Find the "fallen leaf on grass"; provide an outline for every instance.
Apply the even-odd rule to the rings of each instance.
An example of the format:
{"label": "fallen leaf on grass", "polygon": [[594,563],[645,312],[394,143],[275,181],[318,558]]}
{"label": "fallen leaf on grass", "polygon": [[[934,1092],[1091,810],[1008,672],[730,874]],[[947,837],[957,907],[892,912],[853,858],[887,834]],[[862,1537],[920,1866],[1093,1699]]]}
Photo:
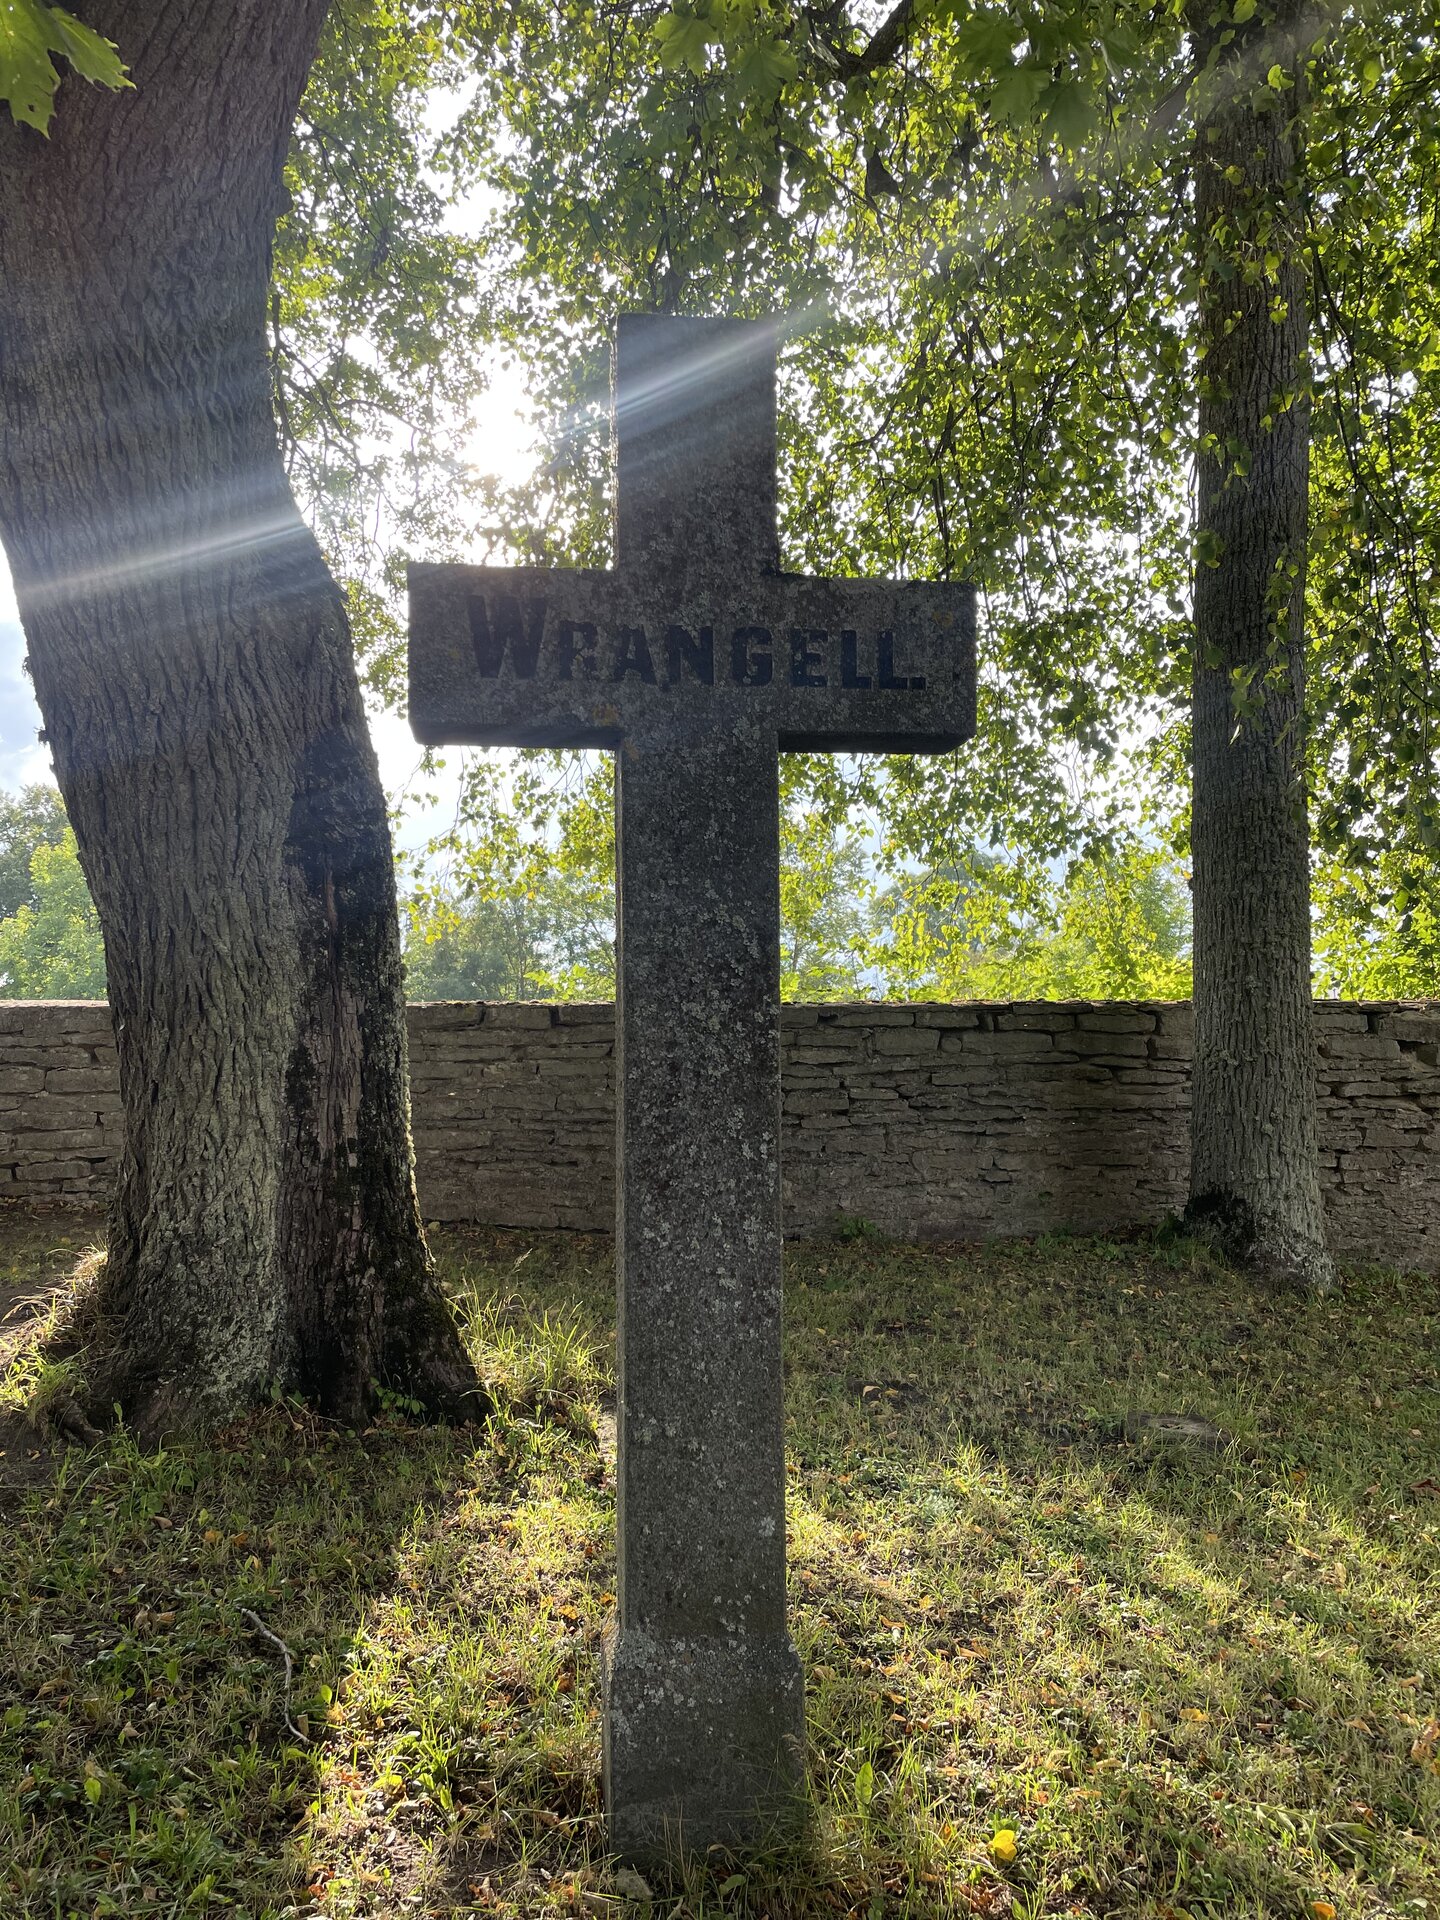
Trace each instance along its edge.
{"label": "fallen leaf on grass", "polygon": [[1001,1865],[1008,1866],[1016,1860],[1018,1852],[1018,1840],[1015,1830],[1006,1828],[996,1832],[989,1843],[989,1851],[993,1859]]}

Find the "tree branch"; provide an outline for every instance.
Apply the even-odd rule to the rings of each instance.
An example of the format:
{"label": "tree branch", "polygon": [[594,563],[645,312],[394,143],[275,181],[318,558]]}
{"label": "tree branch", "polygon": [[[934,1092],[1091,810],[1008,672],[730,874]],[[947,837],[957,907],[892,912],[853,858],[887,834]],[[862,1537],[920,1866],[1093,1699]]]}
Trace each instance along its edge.
{"label": "tree branch", "polygon": [[897,0],[897,4],[874,34],[858,58],[858,71],[869,73],[889,63],[901,49],[914,13],[916,0]]}
{"label": "tree branch", "polygon": [[833,5],[822,11],[805,9],[812,23],[820,32],[817,43],[832,64],[836,73],[846,79],[870,74],[889,64],[902,49],[916,9],[917,0],[896,0],[896,4],[860,52],[833,42],[828,36],[838,24],[842,8]]}

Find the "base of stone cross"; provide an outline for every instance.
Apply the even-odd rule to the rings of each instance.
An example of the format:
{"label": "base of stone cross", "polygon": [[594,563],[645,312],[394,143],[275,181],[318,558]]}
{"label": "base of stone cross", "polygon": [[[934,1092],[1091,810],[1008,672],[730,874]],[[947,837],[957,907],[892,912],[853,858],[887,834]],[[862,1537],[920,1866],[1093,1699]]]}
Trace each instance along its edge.
{"label": "base of stone cross", "polygon": [[795,1837],[805,1822],[803,1676],[798,1652],[787,1634],[760,1639],[663,1642],[633,1630],[608,1635],[603,1654],[605,1705],[603,1771],[610,1847],[638,1867],[701,1855],[711,1848],[752,1848]]}

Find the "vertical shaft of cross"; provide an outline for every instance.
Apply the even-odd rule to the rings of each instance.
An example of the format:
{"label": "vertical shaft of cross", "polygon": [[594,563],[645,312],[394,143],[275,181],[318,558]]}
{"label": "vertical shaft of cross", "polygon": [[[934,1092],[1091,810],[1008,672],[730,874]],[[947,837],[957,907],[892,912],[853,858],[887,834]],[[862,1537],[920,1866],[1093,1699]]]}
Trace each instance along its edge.
{"label": "vertical shaft of cross", "polygon": [[617,765],[619,1218],[618,1619],[605,1647],[604,1781],[612,1847],[636,1861],[764,1841],[801,1813],[804,1775],[802,1674],[785,1622],[778,1033],[778,751],[783,747],[822,751],[945,752],[974,730],[974,591],[965,585],[812,579],[778,571],[774,323],[629,316],[616,329],[617,562],[613,571],[412,566],[411,718],[421,741],[615,748]]}
{"label": "vertical shaft of cross", "polygon": [[762,734],[621,750],[619,774],[620,1087],[623,1169],[618,1210],[621,1368],[618,1602],[620,1627],[669,1642],[784,1634],[784,1552],[780,1353],[777,760],[773,738]]}
{"label": "vertical shaft of cross", "polygon": [[[679,709],[667,727],[629,736],[617,752],[619,1217],[618,1626],[606,1658],[605,1782],[613,1846],[634,1859],[760,1838],[794,1811],[803,1770],[803,1699],[799,1659],[785,1629],[778,1023],[778,758],[774,725],[707,727],[703,709]],[[773,342],[762,324],[632,319],[619,326],[615,388],[618,459],[617,572],[633,568],[672,583],[677,601],[726,599],[738,580],[776,568]]]}
{"label": "vertical shaft of cross", "polygon": [[677,590],[718,586],[723,605],[740,579],[778,569],[775,323],[624,315],[617,324],[612,378],[616,480],[615,540],[617,570],[665,579]]}

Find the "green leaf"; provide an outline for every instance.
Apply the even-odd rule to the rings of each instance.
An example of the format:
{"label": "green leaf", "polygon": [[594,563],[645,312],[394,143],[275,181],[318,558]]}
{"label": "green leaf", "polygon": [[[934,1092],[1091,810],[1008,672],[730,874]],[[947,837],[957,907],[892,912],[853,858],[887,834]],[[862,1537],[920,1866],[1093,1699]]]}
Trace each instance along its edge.
{"label": "green leaf", "polygon": [[1107,68],[1113,77],[1119,77],[1127,73],[1136,56],[1139,46],[1138,36],[1133,26],[1125,21],[1117,21],[1108,31],[1101,35],[1099,43]]}
{"label": "green leaf", "polygon": [[62,8],[51,6],[49,12],[54,37],[51,42],[52,50],[62,54],[81,78],[117,90],[131,86],[116,45],[79,21]]}
{"label": "green leaf", "polygon": [[794,56],[783,42],[775,39],[755,41],[747,48],[738,65],[738,76],[748,95],[755,101],[767,104],[775,99],[786,84],[795,78],[798,70]]}
{"label": "green leaf", "polygon": [[665,69],[685,68],[698,76],[705,71],[710,30],[707,22],[691,17],[669,14],[661,17],[655,24],[653,32],[658,48],[660,64]]}
{"label": "green leaf", "polygon": [[1231,19],[1238,25],[1245,24],[1253,17],[1257,9],[1257,0],[1236,0]]}
{"label": "green leaf", "polygon": [[1010,17],[1003,15],[977,16],[966,23],[961,41],[961,56],[969,70],[979,76],[987,76],[1008,67],[1012,59],[1014,46],[1022,30]]}
{"label": "green leaf", "polygon": [[51,55],[61,55],[81,77],[116,90],[130,85],[116,46],[60,8],[46,5],[43,0],[0,0],[0,99],[8,103],[13,120],[47,134],[60,77]]}
{"label": "green leaf", "polygon": [[50,58],[48,10],[36,0],[4,0],[0,7],[0,97],[8,102],[14,122],[30,125],[43,133],[47,132],[59,76]]}
{"label": "green leaf", "polygon": [[1075,81],[1065,81],[1053,85],[1044,96],[1044,115],[1046,131],[1059,144],[1072,150],[1080,147],[1093,132],[1097,124],[1093,101],[1087,88]]}
{"label": "green leaf", "polygon": [[1029,66],[1023,66],[1013,69],[998,80],[991,93],[991,109],[996,118],[1004,124],[1020,125],[1032,118],[1037,100],[1048,84],[1048,76],[1045,70]]}

